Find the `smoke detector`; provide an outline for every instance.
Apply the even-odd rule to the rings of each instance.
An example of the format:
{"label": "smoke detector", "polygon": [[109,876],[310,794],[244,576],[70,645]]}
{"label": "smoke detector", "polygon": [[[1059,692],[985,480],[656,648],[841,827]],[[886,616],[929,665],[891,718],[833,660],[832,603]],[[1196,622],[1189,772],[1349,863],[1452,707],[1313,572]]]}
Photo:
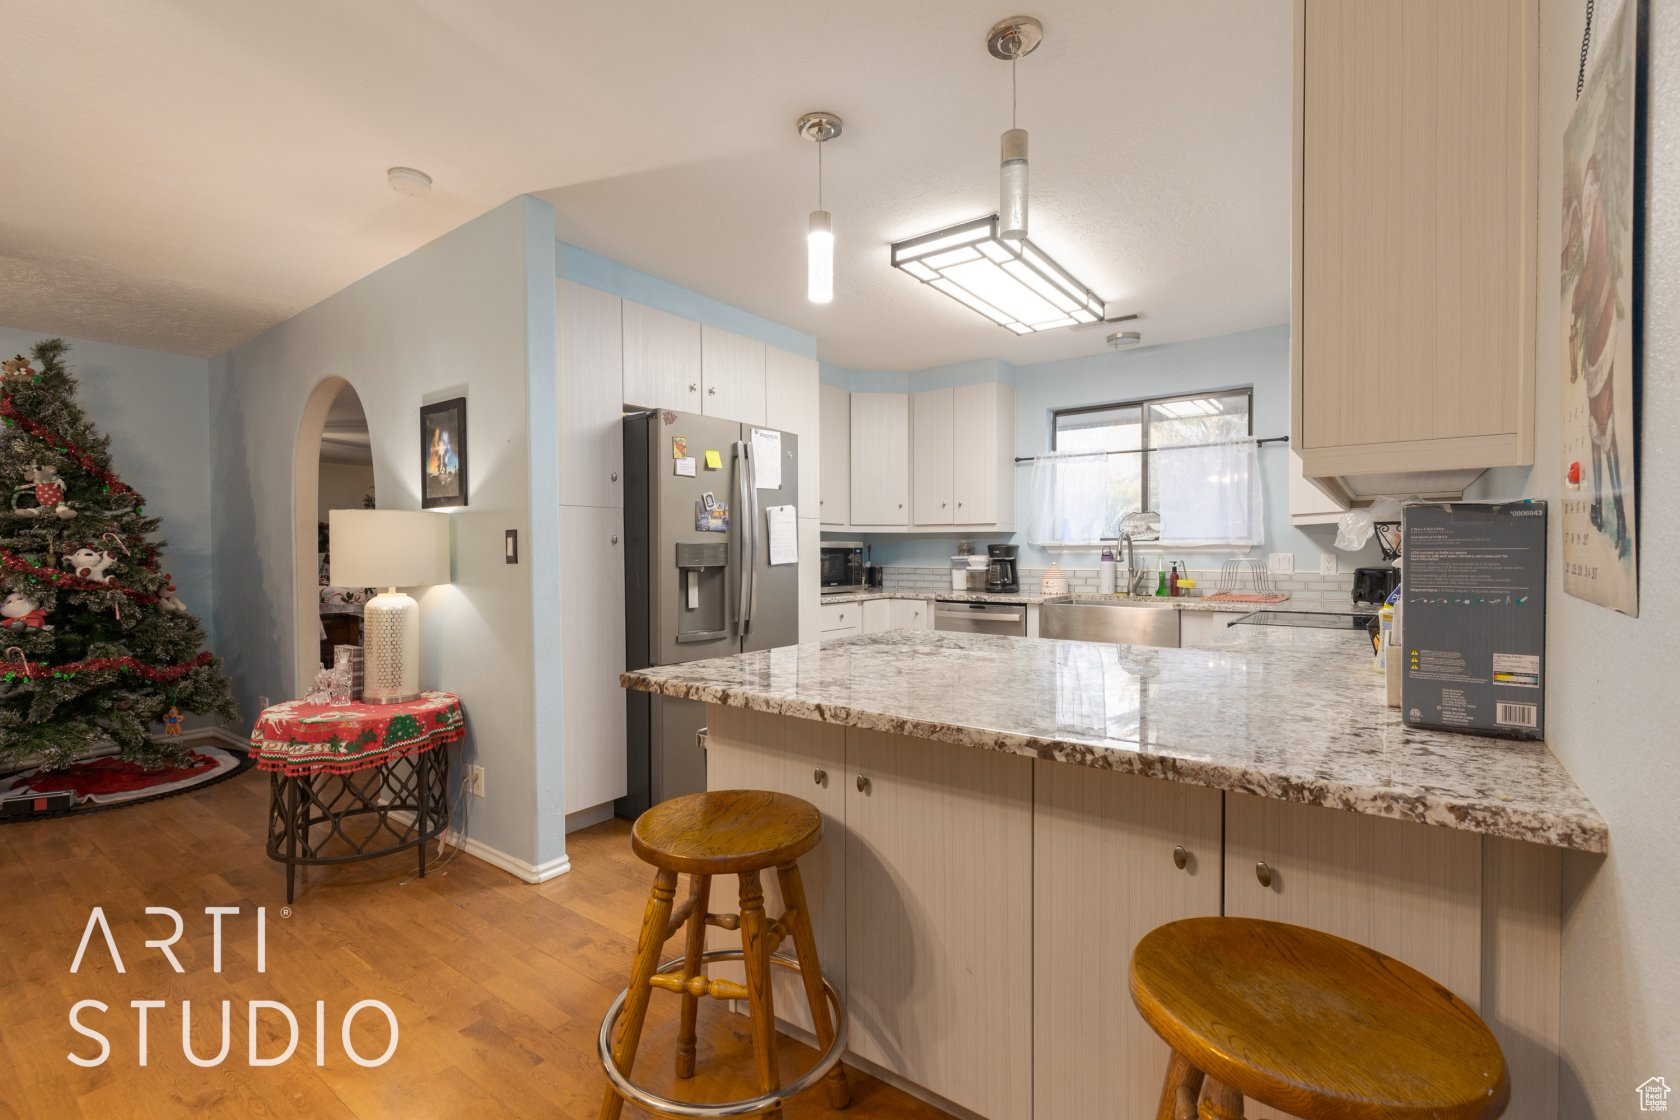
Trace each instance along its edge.
{"label": "smoke detector", "polygon": [[1141,342],[1141,333],[1136,331],[1118,331],[1108,335],[1106,340],[1109,348],[1116,350],[1136,346]]}
{"label": "smoke detector", "polygon": [[422,171],[413,168],[397,166],[389,168],[387,172],[388,183],[393,190],[402,195],[414,197],[428,196],[431,191],[433,180],[429,175]]}

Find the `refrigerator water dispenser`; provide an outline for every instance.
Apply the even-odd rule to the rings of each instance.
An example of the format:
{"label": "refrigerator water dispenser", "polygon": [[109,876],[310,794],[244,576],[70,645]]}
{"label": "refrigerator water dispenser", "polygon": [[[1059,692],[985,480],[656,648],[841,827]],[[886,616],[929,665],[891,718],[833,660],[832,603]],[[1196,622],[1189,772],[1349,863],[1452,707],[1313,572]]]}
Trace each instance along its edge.
{"label": "refrigerator water dispenser", "polygon": [[679,643],[718,640],[729,636],[727,615],[728,595],[726,579],[728,562],[727,547],[724,543],[679,543],[675,545],[679,611],[675,640]]}

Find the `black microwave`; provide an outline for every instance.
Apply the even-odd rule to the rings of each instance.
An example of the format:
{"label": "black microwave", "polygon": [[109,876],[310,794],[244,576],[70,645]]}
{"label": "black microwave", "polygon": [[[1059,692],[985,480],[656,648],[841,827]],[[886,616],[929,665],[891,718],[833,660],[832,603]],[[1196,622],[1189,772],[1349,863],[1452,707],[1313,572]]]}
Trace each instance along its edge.
{"label": "black microwave", "polygon": [[823,546],[820,551],[821,583],[823,587],[854,586],[863,584],[863,549],[856,546]]}

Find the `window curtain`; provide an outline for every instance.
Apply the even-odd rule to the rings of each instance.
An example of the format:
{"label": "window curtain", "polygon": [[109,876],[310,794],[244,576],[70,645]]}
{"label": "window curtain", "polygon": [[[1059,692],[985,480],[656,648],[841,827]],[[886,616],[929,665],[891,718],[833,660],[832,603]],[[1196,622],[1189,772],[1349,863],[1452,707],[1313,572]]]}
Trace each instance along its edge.
{"label": "window curtain", "polygon": [[1161,539],[1164,544],[1214,543],[1237,545],[1257,545],[1263,542],[1264,522],[1263,501],[1256,440],[1240,438],[1191,447],[1154,449],[1150,453],[1158,465],[1155,500],[1161,515]]}
{"label": "window curtain", "polygon": [[1114,525],[1104,525],[1107,488],[1107,455],[1100,452],[1049,452],[1036,455],[1031,478],[1031,500],[1029,510],[1028,539],[1032,544],[1089,544],[1113,535]]}

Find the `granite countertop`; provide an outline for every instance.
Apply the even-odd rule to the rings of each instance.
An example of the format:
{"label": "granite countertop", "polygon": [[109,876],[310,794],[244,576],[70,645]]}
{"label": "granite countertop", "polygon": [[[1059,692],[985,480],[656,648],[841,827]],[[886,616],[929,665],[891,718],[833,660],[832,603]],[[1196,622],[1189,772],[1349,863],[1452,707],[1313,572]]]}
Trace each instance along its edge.
{"label": "granite countertop", "polygon": [[997,593],[943,590],[933,591],[872,588],[843,588],[822,592],[821,599],[822,604],[857,602],[875,599],[941,600],[967,602],[989,602],[1011,604],[1039,604],[1046,601],[1043,595],[1036,593]]}
{"label": "granite countertop", "polygon": [[901,630],[625,673],[624,686],[671,696],[959,744],[1592,852],[1607,851],[1608,825],[1544,744],[1408,729],[1383,701],[1383,678],[1371,671],[1367,640],[1356,632],[1242,627],[1217,649],[1176,649]]}

